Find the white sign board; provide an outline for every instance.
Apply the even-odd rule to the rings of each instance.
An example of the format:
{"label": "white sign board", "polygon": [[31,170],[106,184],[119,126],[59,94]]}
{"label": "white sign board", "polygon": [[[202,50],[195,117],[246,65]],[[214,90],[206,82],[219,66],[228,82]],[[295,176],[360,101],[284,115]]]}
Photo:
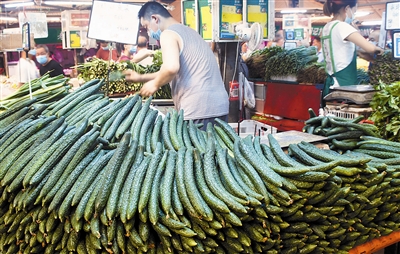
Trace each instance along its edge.
{"label": "white sign board", "polygon": [[40,38],[47,38],[48,36],[48,29],[46,17],[45,13],[36,12],[38,13],[32,12],[19,12],[18,14],[19,26],[21,30],[23,25],[23,24],[28,23],[30,24],[30,33],[32,33],[33,34],[35,39]]}
{"label": "white sign board", "polygon": [[386,30],[395,30],[400,29],[400,1],[395,1],[397,2],[390,2],[386,3],[386,21],[385,26]]}
{"label": "white sign board", "polygon": [[138,13],[141,7],[140,5],[118,3],[102,1],[93,1],[92,9],[89,23],[88,36],[89,38],[128,44],[137,44],[137,39],[140,22],[138,17]]}
{"label": "white sign board", "polygon": [[379,37],[378,46],[383,49],[385,49],[386,42],[386,38],[387,32],[385,28],[385,25],[386,15],[384,11],[382,14],[382,21],[380,29],[380,33]]}

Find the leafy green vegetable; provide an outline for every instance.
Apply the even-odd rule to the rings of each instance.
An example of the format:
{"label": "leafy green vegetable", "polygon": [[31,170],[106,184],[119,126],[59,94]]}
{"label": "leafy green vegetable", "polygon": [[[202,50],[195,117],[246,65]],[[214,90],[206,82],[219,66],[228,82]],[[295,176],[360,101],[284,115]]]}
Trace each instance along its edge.
{"label": "leafy green vegetable", "polygon": [[370,104],[371,107],[374,111],[369,119],[372,120],[379,130],[381,135],[386,139],[394,141],[400,141],[400,81],[399,81],[388,84],[381,82],[380,81],[378,85],[374,86],[377,91],[374,96]]}

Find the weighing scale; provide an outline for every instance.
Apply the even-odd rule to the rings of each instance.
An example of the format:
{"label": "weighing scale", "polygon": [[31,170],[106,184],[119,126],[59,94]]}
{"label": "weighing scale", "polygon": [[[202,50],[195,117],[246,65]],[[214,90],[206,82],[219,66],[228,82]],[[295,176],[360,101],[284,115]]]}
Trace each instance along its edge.
{"label": "weighing scale", "polygon": [[342,102],[350,104],[351,103],[359,105],[369,105],[373,97],[376,92],[372,85],[354,85],[350,86],[346,86],[331,88],[332,92],[325,96],[324,99],[326,101],[333,101]]}

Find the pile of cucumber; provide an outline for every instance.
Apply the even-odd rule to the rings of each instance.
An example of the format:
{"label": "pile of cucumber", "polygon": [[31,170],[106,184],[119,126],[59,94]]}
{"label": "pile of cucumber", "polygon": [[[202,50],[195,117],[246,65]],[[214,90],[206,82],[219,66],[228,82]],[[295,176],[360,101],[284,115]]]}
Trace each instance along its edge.
{"label": "pile of cucumber", "polygon": [[151,97],[143,103],[138,95],[110,102],[99,90],[103,81],[95,80],[85,84],[75,92],[50,105],[40,104],[30,101],[19,104],[0,114],[0,253],[257,253],[346,253],[355,246],[399,229],[400,215],[398,203],[400,199],[400,144],[365,135],[357,149],[341,154],[331,150],[321,150],[306,142],[290,145],[286,155],[272,135],[268,135],[268,144],[260,144],[260,137],[239,138],[229,124],[218,120],[216,125],[207,125],[207,131],[200,130],[192,121],[184,121],[182,112],[170,111],[163,117],[150,107]]}
{"label": "pile of cucumber", "polygon": [[303,132],[305,132],[316,135],[324,136],[328,138],[330,149],[341,153],[358,148],[361,140],[363,136],[369,136],[379,138],[381,138],[379,130],[375,125],[368,123],[359,123],[365,118],[362,115],[352,119],[343,118],[334,116],[317,116],[311,108],[308,110],[310,115],[309,119],[305,121],[305,125],[303,128]]}

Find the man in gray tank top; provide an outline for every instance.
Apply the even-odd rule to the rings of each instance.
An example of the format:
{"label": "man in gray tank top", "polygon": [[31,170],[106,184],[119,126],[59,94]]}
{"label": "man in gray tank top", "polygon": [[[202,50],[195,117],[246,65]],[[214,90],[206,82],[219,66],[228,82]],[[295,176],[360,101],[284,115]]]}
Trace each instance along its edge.
{"label": "man in gray tank top", "polygon": [[227,121],[229,106],[228,95],[223,83],[216,60],[209,46],[196,31],[179,23],[170,14],[162,5],[156,2],[148,2],[144,4],[139,12],[140,21],[143,27],[147,29],[152,37],[160,42],[162,52],[163,64],[159,72],[155,73],[141,75],[135,72],[129,72],[125,79],[145,83],[140,92],[142,96],[149,96],[153,94],[162,86],[168,83],[171,85],[172,95],[176,110],[184,109],[184,120],[192,120],[196,123],[203,123],[204,130],[208,122],[212,122],[217,118]]}

